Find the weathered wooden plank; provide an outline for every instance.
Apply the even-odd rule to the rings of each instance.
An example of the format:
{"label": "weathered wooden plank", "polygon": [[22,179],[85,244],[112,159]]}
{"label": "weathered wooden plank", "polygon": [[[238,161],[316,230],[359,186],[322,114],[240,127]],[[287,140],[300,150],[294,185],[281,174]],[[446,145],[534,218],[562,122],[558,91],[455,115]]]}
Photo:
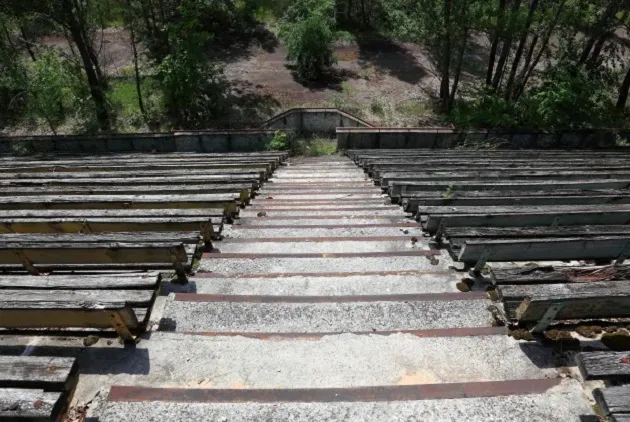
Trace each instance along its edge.
{"label": "weathered wooden plank", "polygon": [[551,304],[562,303],[562,307],[554,319],[560,320],[594,318],[613,318],[630,316],[630,281],[623,281],[610,281],[579,283],[526,285],[512,285],[500,287],[500,296],[504,302],[504,307],[508,316],[522,322],[536,322],[540,320]]}
{"label": "weathered wooden plank", "polygon": [[119,303],[123,306],[140,307],[147,307],[151,305],[154,294],[154,289],[136,290],[96,290],[92,289],[80,290],[44,290],[40,288],[28,290],[22,289],[4,289],[0,290],[0,301],[3,309],[17,308],[22,309],[30,308],[41,309],[41,303],[54,304],[58,307],[63,308],[71,308],[80,303]]}
{"label": "weathered wooden plank", "polygon": [[619,381],[626,382],[630,380],[630,354],[627,352],[584,352],[576,354],[576,361],[582,376],[585,380],[598,380]]}
{"label": "weathered wooden plank", "polygon": [[529,213],[489,214],[430,214],[423,224],[423,229],[434,235],[443,221],[444,227],[516,227],[547,226],[554,225],[563,226],[586,225],[622,225],[630,223],[630,214],[626,210],[612,211],[605,210],[581,211],[566,212],[558,211]]}
{"label": "weathered wooden plank", "polygon": [[184,246],[181,242],[145,243],[125,243],[109,242],[96,243],[92,242],[40,243],[36,244],[0,241],[0,264],[18,265],[39,264],[47,265],[52,264],[123,264],[146,263],[186,263],[189,259]]}
{"label": "weathered wooden plank", "polygon": [[445,227],[443,236],[449,239],[490,238],[534,238],[557,237],[582,237],[597,236],[620,235],[630,235],[630,225],[596,225],[594,226],[552,226],[524,227],[520,228],[514,227]]}
{"label": "weathered wooden plank", "polygon": [[0,210],[0,218],[85,218],[89,217],[106,218],[167,218],[200,217],[216,219],[220,221],[226,213],[213,209],[174,209],[158,208],[152,209],[79,209],[57,210]]}
{"label": "weathered wooden plank", "polygon": [[570,266],[564,267],[542,266],[527,266],[511,268],[491,268],[491,278],[494,285],[530,284],[574,283],[579,282],[610,281],[630,280],[630,266],[626,265],[609,265],[607,266]]}
{"label": "weathered wooden plank", "polygon": [[32,196],[0,197],[0,209],[8,210],[23,209],[98,209],[163,208],[197,208],[222,209],[231,214],[235,213],[238,208],[239,194],[216,194],[214,195],[89,195],[83,196],[79,195],[57,196],[48,195]]}
{"label": "weathered wooden plank", "polygon": [[0,279],[0,289],[10,289],[14,290],[23,289],[27,291],[31,289],[56,290],[106,290],[110,289],[121,290],[130,290],[155,289],[161,281],[161,275],[157,273],[138,274],[133,273],[129,274],[78,275],[73,274],[67,275],[32,276],[22,275],[3,275]]}
{"label": "weathered wooden plank", "polygon": [[467,241],[463,246],[458,256],[458,260],[468,263],[476,263],[480,257],[485,255],[488,262],[507,261],[535,261],[597,259],[617,259],[625,249],[630,246],[630,235],[620,236],[597,237],[587,238],[565,238],[488,240],[484,239]]}
{"label": "weathered wooden plank", "polygon": [[203,184],[209,187],[220,186],[227,184],[238,184],[251,185],[252,189],[258,189],[260,184],[258,177],[253,177],[253,175],[217,175],[201,176],[193,174],[185,176],[153,177],[129,177],[123,178],[115,177],[91,178],[73,178],[65,179],[61,178],[51,179],[0,179],[0,186],[5,187],[12,187],[23,186],[27,187],[50,186],[72,186],[76,185],[101,186],[165,186],[179,184]]}
{"label": "weathered wooden plank", "polygon": [[420,207],[429,206],[465,206],[469,207],[482,206],[522,206],[526,205],[537,206],[595,205],[602,204],[630,204],[630,193],[619,195],[594,195],[590,196],[582,195],[556,195],[556,192],[551,191],[546,195],[534,196],[530,195],[518,196],[510,196],[507,192],[500,196],[495,192],[496,196],[476,197],[455,196],[447,195],[439,197],[419,199],[413,198],[402,198],[402,203],[404,211],[409,212],[417,212]]}
{"label": "weathered wooden plank", "polygon": [[147,218],[143,217],[133,218],[121,218],[111,217],[107,218],[85,217],[61,219],[57,218],[0,218],[0,233],[6,234],[13,233],[106,233],[129,232],[157,232],[165,234],[166,239],[169,232],[186,231],[198,231],[205,243],[214,239],[221,233],[222,224],[213,225],[209,218],[199,217],[161,218]]}
{"label": "weathered wooden plank", "polygon": [[256,171],[245,171],[241,169],[215,169],[197,170],[193,173],[187,170],[167,170],[158,172],[150,171],[136,171],[104,172],[46,172],[24,173],[0,173],[0,179],[62,179],[109,178],[115,177],[118,178],[153,177],[168,178],[172,176],[187,176],[191,174],[202,175],[234,175],[245,176],[258,179],[262,181],[266,180],[267,174],[266,170]]}
{"label": "weathered wooden plank", "polygon": [[8,187],[0,186],[0,196],[6,196],[53,195],[136,195],[140,194],[149,195],[180,194],[178,195],[195,194],[206,194],[239,193],[245,192],[248,196],[252,192],[252,188],[251,184],[222,184],[218,185],[192,184],[187,184],[183,185],[106,185],[102,186],[84,185],[68,185],[60,186],[56,185],[28,186],[14,186]]}
{"label": "weathered wooden plank", "polygon": [[446,193],[450,190],[457,191],[461,190],[472,191],[499,191],[532,190],[537,191],[582,189],[628,189],[630,186],[630,179],[604,179],[582,180],[550,180],[530,181],[511,181],[507,182],[497,181],[458,181],[456,184],[448,181],[437,181],[415,182],[411,181],[399,182],[395,181],[390,183],[388,189],[389,195],[393,197],[410,197],[411,192],[424,191],[438,191]]}
{"label": "weathered wooden plank", "polygon": [[48,422],[58,420],[63,410],[66,406],[66,395],[61,392],[46,392],[41,389],[26,389],[0,388],[0,420],[22,421],[35,422]]}
{"label": "weathered wooden plank", "polygon": [[55,391],[59,392],[68,391],[73,388],[78,367],[76,359],[63,357],[5,356],[0,355],[0,388],[20,388],[41,389],[47,391]]}
{"label": "weathered wooden plank", "polygon": [[630,417],[630,385],[624,385],[622,386],[604,388],[596,388],[593,392],[593,396],[596,402],[605,416],[609,416],[612,414],[625,414]]}
{"label": "weathered wooden plank", "polygon": [[124,232],[93,234],[88,234],[84,233],[74,234],[59,233],[51,234],[11,233],[2,235],[0,242],[5,242],[27,244],[58,243],[162,243],[173,243],[198,244],[200,240],[200,231],[172,232]]}
{"label": "weathered wooden plank", "polygon": [[274,168],[271,163],[251,162],[241,162],[239,163],[206,163],[200,164],[194,163],[178,164],[132,163],[118,164],[120,165],[106,163],[87,165],[70,165],[56,164],[48,165],[44,163],[27,165],[23,165],[19,167],[5,166],[0,166],[0,173],[13,173],[17,171],[22,173],[27,172],[31,173],[42,172],[128,172],[131,168],[141,171],[150,171],[161,172],[179,170],[184,166],[192,172],[197,171],[234,169],[239,170],[247,169],[262,170],[270,173]]}
{"label": "weathered wooden plank", "polygon": [[588,211],[599,211],[603,212],[610,211],[621,211],[630,212],[630,205],[626,204],[608,204],[604,205],[561,205],[539,206],[487,206],[483,207],[467,206],[423,206],[418,208],[418,215],[445,214],[485,214],[531,214],[547,212],[565,212]]}
{"label": "weathered wooden plank", "polygon": [[241,153],[232,152],[230,153],[208,153],[186,152],[142,152],[120,153],[101,153],[97,154],[89,153],[69,153],[57,152],[50,154],[45,153],[22,157],[11,155],[4,155],[0,156],[0,161],[10,162],[69,161],[77,162],[90,161],[116,160],[141,161],[176,161],[226,159],[239,160],[245,158],[263,158],[276,159],[282,162],[291,155],[285,151],[265,151],[263,152]]}

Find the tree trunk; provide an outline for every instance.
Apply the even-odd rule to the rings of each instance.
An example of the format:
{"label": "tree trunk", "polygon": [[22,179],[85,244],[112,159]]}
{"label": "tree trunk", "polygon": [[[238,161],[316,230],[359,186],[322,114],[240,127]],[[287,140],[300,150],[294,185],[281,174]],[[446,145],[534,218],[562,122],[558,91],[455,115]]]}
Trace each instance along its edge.
{"label": "tree trunk", "polygon": [[539,40],[538,34],[535,34],[530,44],[525,60],[523,67],[521,71],[516,79],[516,88],[514,92],[513,99],[516,100],[520,96],[522,85],[528,70],[531,64],[534,52]]}
{"label": "tree trunk", "polygon": [[35,54],[31,47],[31,43],[29,41],[23,26],[20,26],[20,30],[23,40],[23,42],[33,62],[37,61]]}
{"label": "tree trunk", "polygon": [[626,3],[619,0],[610,0],[607,7],[601,17],[591,29],[591,34],[587,42],[579,59],[579,64],[584,64],[588,59],[595,44],[605,30],[606,26],[616,13],[621,4],[618,3]]}
{"label": "tree trunk", "polygon": [[616,109],[622,112],[625,110],[626,105],[630,89],[630,67],[626,74],[622,84],[619,90],[618,100],[616,105]]}
{"label": "tree trunk", "polygon": [[104,93],[90,57],[86,42],[83,37],[80,24],[74,12],[73,7],[72,0],[62,0],[61,5],[62,6],[67,24],[74,42],[79,52],[88,81],[91,95],[95,105],[97,120],[102,131],[111,131],[111,126],[110,117],[106,107]]}
{"label": "tree trunk", "polygon": [[544,38],[540,49],[536,57],[527,70],[527,71],[514,98],[516,100],[521,96],[524,91],[526,85],[532,74],[539,62],[547,48],[552,35],[558,22],[567,0],[562,0],[554,17],[553,21],[550,26]]}
{"label": "tree trunk", "polygon": [[450,89],[450,64],[451,42],[451,18],[452,0],[444,0],[444,20],[445,34],[442,47],[442,56],[440,96],[442,103],[443,112],[448,110],[450,97],[449,93]]}
{"label": "tree trunk", "polygon": [[517,48],[510,72],[506,87],[505,98],[508,99],[512,96],[512,90],[514,83],[516,75],[525,46],[531,25],[533,20],[534,14],[538,5],[538,0],[531,0],[528,14],[518,47]]}
{"label": "tree trunk", "polygon": [[449,100],[448,111],[450,112],[452,109],[454,104],[456,93],[457,92],[461,74],[465,52],[467,46],[468,38],[468,31],[466,31],[462,40],[462,44],[458,54],[457,64],[455,70],[453,86],[451,92]]}
{"label": "tree trunk", "polygon": [[497,52],[501,34],[503,28],[505,11],[507,0],[499,0],[499,5],[497,13],[498,15],[497,22],[497,26],[493,35],[486,77],[486,85],[491,85],[496,57]]}
{"label": "tree trunk", "polygon": [[501,80],[503,75],[504,69],[510,53],[512,41],[514,35],[513,31],[515,22],[520,5],[522,0],[515,0],[513,5],[509,22],[509,25],[507,29],[508,32],[504,40],[496,71],[494,75],[493,81],[492,85],[494,90],[498,89]]}
{"label": "tree trunk", "polygon": [[136,88],[139,108],[146,122],[146,112],[144,106],[142,95],[141,84],[141,80],[139,71],[138,60],[138,56],[135,38],[134,22],[133,21],[134,18],[132,12],[130,0],[127,0],[129,23],[130,37],[133,55],[135,76]]}

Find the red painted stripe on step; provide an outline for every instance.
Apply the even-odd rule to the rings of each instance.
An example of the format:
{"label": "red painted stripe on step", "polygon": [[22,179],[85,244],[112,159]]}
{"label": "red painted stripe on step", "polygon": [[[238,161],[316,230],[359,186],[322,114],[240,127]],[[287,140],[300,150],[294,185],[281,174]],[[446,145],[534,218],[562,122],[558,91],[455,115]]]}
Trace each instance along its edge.
{"label": "red painted stripe on step", "polygon": [[349,216],[345,215],[302,215],[280,216],[249,217],[243,217],[236,220],[236,222],[248,223],[252,220],[257,222],[267,220],[345,220],[360,219],[395,220],[405,219],[404,215],[399,217],[388,215],[384,215],[363,214],[361,215],[353,215]]}
{"label": "red painted stripe on step", "polygon": [[506,327],[474,327],[470,328],[435,329],[421,330],[403,330],[381,331],[353,332],[300,333],[270,333],[248,332],[181,332],[181,334],[196,335],[214,337],[243,337],[261,340],[276,341],[291,341],[289,340],[312,341],[319,340],[326,336],[345,334],[362,335],[373,335],[386,336],[396,334],[408,334],[422,338],[451,337],[468,337],[498,335],[507,335],[509,331]]}
{"label": "red painted stripe on step", "polygon": [[415,228],[420,229],[421,225],[418,223],[413,223],[383,224],[357,224],[335,225],[298,225],[300,226],[292,225],[256,225],[252,224],[244,225],[232,225],[231,229],[271,229],[275,230],[280,229],[340,229],[367,228]]}
{"label": "red painted stripe on step", "polygon": [[417,276],[428,275],[443,276],[448,275],[453,276],[454,272],[448,271],[411,270],[405,271],[388,271],[356,272],[348,272],[298,273],[266,273],[262,274],[248,273],[231,274],[211,273],[203,272],[195,274],[194,278],[218,278],[222,279],[227,278],[262,278],[269,279],[295,277],[316,277],[335,278],[357,276]]}
{"label": "red painted stripe on step", "polygon": [[[367,207],[345,208],[339,208],[319,209],[318,212],[333,212],[341,211],[345,212],[362,211],[378,211],[399,210],[403,213],[402,209],[398,206],[386,206],[385,205],[378,207]],[[246,209],[254,211],[275,212],[286,212],[293,211],[297,212],[312,211],[312,208],[271,208],[267,206],[263,208],[255,206],[253,206]]]}
{"label": "red painted stripe on step", "polygon": [[356,237],[288,237],[266,238],[230,238],[221,242],[221,244],[240,243],[270,243],[305,242],[331,242],[354,241],[411,241],[413,236],[358,236]]}
{"label": "red painted stripe on step", "polygon": [[430,384],[344,388],[296,389],[203,389],[181,388],[160,388],[125,386],[112,386],[108,398],[110,402],[150,402],[154,401],[188,403],[267,403],[290,402],[304,403],[309,402],[383,402],[452,399],[474,398],[534,394],[542,394],[561,383],[561,378],[543,379]]}
{"label": "red painted stripe on step", "polygon": [[253,201],[257,204],[262,203],[268,204],[293,203],[322,204],[327,203],[337,204],[340,202],[355,202],[360,203],[369,202],[380,203],[389,198],[383,197],[379,198],[375,197],[371,198],[354,198],[324,199],[274,199],[263,193],[258,193],[258,197]]}
{"label": "red painted stripe on step", "polygon": [[442,254],[439,250],[414,250],[410,251],[374,252],[342,253],[254,253],[218,253],[212,252],[203,254],[203,258],[216,259],[259,259],[272,258],[276,259],[285,258],[367,258],[390,257],[402,257],[425,256],[438,256]]}
{"label": "red painted stripe on step", "polygon": [[319,189],[303,190],[299,188],[295,188],[294,190],[281,191],[275,190],[271,190],[265,191],[265,194],[270,196],[279,195],[289,196],[302,195],[354,195],[352,194],[361,195],[382,195],[380,191],[376,189],[353,190],[347,189],[348,190]]}
{"label": "red painted stripe on step", "polygon": [[323,296],[281,296],[259,295],[223,295],[213,294],[179,293],[175,293],[175,301],[192,302],[227,302],[250,303],[320,303],[383,302],[422,301],[424,302],[433,301],[460,301],[483,300],[488,298],[487,293],[482,291],[463,293],[458,292],[438,293],[414,294],[372,295]]}

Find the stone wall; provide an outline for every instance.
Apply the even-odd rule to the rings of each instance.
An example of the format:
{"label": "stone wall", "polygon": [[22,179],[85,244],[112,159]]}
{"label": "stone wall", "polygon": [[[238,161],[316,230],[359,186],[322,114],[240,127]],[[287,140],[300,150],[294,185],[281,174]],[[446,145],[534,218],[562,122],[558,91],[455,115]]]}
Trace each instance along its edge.
{"label": "stone wall", "polygon": [[338,127],[372,127],[369,123],[347,113],[337,109],[291,109],[276,116],[261,125],[262,128],[278,130],[293,130],[299,133],[317,133],[334,135]]}
{"label": "stone wall", "polygon": [[630,131],[609,130],[540,132],[512,131],[460,131],[444,128],[337,128],[338,149],[373,149],[382,148],[386,149],[409,148],[451,148],[458,145],[462,145],[470,147],[479,147],[502,144],[516,148],[606,148],[615,147],[620,139],[630,142]]}

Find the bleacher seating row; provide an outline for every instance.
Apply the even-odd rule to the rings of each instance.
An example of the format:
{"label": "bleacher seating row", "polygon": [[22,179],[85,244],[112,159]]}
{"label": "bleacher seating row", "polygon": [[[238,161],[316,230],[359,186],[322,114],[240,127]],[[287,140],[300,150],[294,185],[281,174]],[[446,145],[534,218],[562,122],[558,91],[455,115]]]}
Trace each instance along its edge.
{"label": "bleacher seating row", "polygon": [[[630,265],[622,265],[630,256],[630,151],[454,150],[426,150],[352,150],[347,153],[391,198],[391,202],[399,204],[421,224],[425,233],[448,250],[455,261],[462,262],[470,271],[467,287],[489,283],[497,303],[491,307],[495,317],[512,328],[529,329],[535,336],[552,328],[568,328],[600,323],[611,328],[615,335],[630,336],[627,324],[630,313]],[[621,384],[630,383],[630,353],[603,351],[578,353],[577,360],[583,378],[610,381]],[[630,421],[630,386],[623,385],[594,390],[594,396],[604,418],[617,421]]]}
{"label": "bleacher seating row", "polygon": [[[163,282],[184,283],[204,249],[212,249],[212,242],[220,238],[224,223],[232,221],[276,168],[288,158],[288,152],[270,152],[242,154],[138,154],[91,156],[0,157],[0,333],[5,334],[85,334],[97,330],[103,335],[114,333],[126,342],[133,342],[148,326],[152,307]],[[0,420],[60,420],[72,396],[78,378],[77,361],[73,358],[18,356],[0,356]]]}

